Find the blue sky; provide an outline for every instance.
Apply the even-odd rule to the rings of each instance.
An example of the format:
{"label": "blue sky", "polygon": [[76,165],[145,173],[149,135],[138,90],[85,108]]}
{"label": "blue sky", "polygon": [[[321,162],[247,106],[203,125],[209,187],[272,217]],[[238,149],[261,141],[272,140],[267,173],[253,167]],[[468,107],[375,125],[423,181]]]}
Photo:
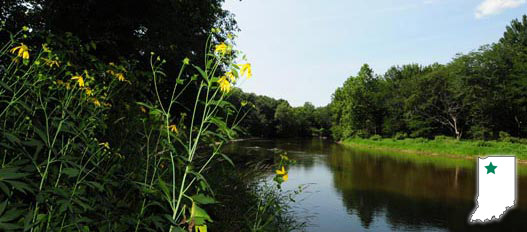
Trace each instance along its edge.
{"label": "blue sky", "polygon": [[351,75],[356,75],[363,63],[367,63],[380,75],[393,65],[401,65],[410,63],[429,64],[436,62],[447,63],[458,53],[466,53],[476,49],[482,45],[496,42],[502,35],[510,21],[527,13],[526,0],[330,0],[226,0],[224,8],[234,13],[240,29],[236,39],[236,47],[245,53],[252,65],[253,76],[250,80],[242,82],[241,87],[244,91],[288,100],[292,106],[298,106],[308,101],[319,107],[330,103],[332,93]]}

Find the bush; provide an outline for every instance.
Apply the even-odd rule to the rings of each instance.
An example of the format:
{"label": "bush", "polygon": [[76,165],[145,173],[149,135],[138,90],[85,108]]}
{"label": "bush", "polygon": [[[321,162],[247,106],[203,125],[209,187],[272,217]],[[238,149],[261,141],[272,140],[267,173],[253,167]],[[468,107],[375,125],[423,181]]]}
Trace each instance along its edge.
{"label": "bush", "polygon": [[401,132],[397,132],[393,138],[396,140],[403,140],[407,138],[408,138],[408,134],[406,133]]}
{"label": "bush", "polygon": [[451,140],[455,140],[454,138],[442,135],[437,135],[439,136],[435,136],[434,139],[435,140],[440,141]]}
{"label": "bush", "polygon": [[488,128],[477,125],[473,125],[475,126],[472,126],[468,132],[468,133],[473,139],[484,140],[491,138],[492,131],[489,129]]}
{"label": "bush", "polygon": [[502,142],[519,143],[521,143],[521,139],[512,136],[508,133],[503,131],[500,131],[499,134],[499,138],[498,140]]}
{"label": "bush", "polygon": [[363,130],[358,130],[354,132],[354,136],[353,137],[361,138],[366,139],[364,138],[369,138],[370,136],[370,135],[367,131]]}
{"label": "bush", "polygon": [[498,140],[504,142],[510,142],[512,137],[509,133],[502,131],[499,132],[499,136]]}
{"label": "bush", "polygon": [[382,136],[376,134],[372,136],[368,139],[376,141],[382,140]]}

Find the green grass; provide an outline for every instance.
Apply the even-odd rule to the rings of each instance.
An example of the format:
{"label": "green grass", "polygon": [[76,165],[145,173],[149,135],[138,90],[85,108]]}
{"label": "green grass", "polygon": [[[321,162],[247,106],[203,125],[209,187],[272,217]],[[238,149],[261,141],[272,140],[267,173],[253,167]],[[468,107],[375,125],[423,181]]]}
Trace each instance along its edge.
{"label": "green grass", "polygon": [[460,158],[473,157],[485,155],[513,155],[522,160],[527,160],[527,145],[523,144],[507,142],[471,140],[463,140],[459,141],[454,139],[445,138],[443,139],[431,140],[420,138],[399,140],[391,139],[380,139],[376,140],[357,138],[343,140],[342,144],[353,146],[359,148],[366,149],[385,150],[399,153],[439,155],[450,156]]}

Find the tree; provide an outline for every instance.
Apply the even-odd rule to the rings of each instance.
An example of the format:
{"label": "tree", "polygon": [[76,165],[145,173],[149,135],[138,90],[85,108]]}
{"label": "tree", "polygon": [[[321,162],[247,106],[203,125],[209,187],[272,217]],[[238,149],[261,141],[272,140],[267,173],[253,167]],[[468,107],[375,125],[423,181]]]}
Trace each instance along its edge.
{"label": "tree", "polygon": [[276,130],[278,135],[283,137],[287,137],[294,136],[297,134],[296,127],[297,122],[294,116],[293,108],[285,101],[279,104],[276,108],[275,115],[274,117],[277,122]]}
{"label": "tree", "polygon": [[418,85],[421,88],[411,98],[417,102],[417,105],[413,106],[416,113],[421,114],[451,130],[454,136],[459,140],[463,134],[468,108],[470,104],[466,97],[466,93],[461,78],[446,68],[444,68],[425,75],[420,81]]}

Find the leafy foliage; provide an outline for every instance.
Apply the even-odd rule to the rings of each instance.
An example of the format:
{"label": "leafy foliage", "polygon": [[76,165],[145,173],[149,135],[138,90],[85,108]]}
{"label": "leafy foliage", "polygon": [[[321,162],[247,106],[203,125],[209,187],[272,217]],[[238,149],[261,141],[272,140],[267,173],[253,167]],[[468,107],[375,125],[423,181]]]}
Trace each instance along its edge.
{"label": "leafy foliage", "polygon": [[423,137],[432,138],[437,135],[449,135],[457,138],[498,139],[501,130],[515,137],[527,137],[527,130],[525,126],[527,111],[527,83],[524,78],[527,74],[526,62],[527,54],[527,15],[520,21],[515,19],[507,29],[499,43],[483,46],[478,50],[465,55],[459,55],[446,65],[435,64],[427,66],[421,66],[414,64],[392,67],[383,75],[374,75],[367,65],[364,65],[356,77],[350,77],[334,94],[330,105],[332,117],[332,133],[334,138],[343,139],[354,136],[366,138],[375,133],[387,137],[395,136],[400,139],[402,134],[407,134],[412,137]]}

